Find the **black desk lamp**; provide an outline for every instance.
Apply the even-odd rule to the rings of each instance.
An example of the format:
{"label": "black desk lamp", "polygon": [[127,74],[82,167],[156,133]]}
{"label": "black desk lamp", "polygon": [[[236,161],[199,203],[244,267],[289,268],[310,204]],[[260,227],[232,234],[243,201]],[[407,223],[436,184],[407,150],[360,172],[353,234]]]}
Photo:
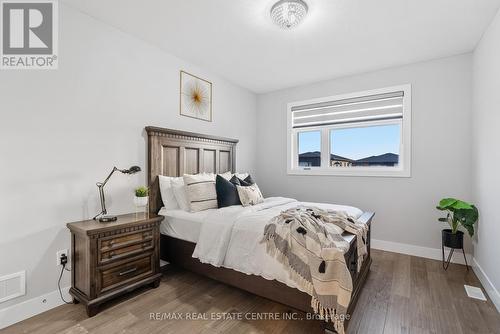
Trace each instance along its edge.
{"label": "black desk lamp", "polygon": [[113,169],[106,179],[102,182],[95,183],[98,187],[100,198],[102,211],[93,218],[95,221],[100,215],[99,222],[112,222],[117,220],[117,216],[108,216],[107,213],[104,192],[103,188],[116,170],[124,174],[135,174],[141,171],[141,168],[137,166],[133,166],[128,169],[124,169],[122,170],[115,167]]}

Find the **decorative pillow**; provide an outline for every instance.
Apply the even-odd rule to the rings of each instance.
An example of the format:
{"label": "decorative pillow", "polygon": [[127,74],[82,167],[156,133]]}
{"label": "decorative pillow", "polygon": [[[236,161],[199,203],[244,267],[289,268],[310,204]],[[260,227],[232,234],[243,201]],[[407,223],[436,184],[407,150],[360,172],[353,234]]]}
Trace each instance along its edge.
{"label": "decorative pillow", "polygon": [[246,182],[250,184],[251,185],[255,184],[256,183],[253,179],[250,174],[243,180]]}
{"label": "decorative pillow", "polygon": [[236,186],[238,192],[239,198],[241,202],[244,207],[247,206],[259,204],[260,203],[264,201],[263,196],[260,190],[257,185],[258,184],[254,184],[250,186]]}
{"label": "decorative pillow", "polygon": [[249,174],[244,180],[240,179],[238,179],[240,183],[241,186],[250,186],[254,184],[255,184],[255,182]]}
{"label": "decorative pillow", "polygon": [[240,179],[235,175],[234,174],[230,180],[230,182],[234,184],[235,185],[240,185]]}
{"label": "decorative pillow", "polygon": [[225,179],[229,181],[233,176],[234,175],[230,172],[224,172],[226,173],[217,174],[219,175]]}
{"label": "decorative pillow", "polygon": [[196,212],[214,208],[217,208],[217,196],[215,184],[215,174],[202,174],[192,175],[186,174],[183,176],[186,189],[187,198],[189,203],[190,212]]}
{"label": "decorative pillow", "polygon": [[211,177],[214,181],[215,183],[215,178],[216,174],[215,173],[211,173],[203,172],[204,173],[194,174],[196,175],[200,175],[208,177]]}
{"label": "decorative pillow", "polygon": [[240,185],[239,180],[236,176],[233,176],[230,181],[226,180],[223,176],[217,174],[216,181],[216,187],[217,199],[218,207],[220,208],[235,205],[241,205],[241,204],[236,186]]}
{"label": "decorative pillow", "polygon": [[171,179],[171,185],[173,190],[174,196],[180,208],[181,209],[185,211],[189,211],[189,203],[187,199],[186,191],[183,177],[177,177]]}
{"label": "decorative pillow", "polygon": [[249,173],[236,173],[233,175],[236,175],[239,179],[244,180],[247,176],[248,178]]}
{"label": "decorative pillow", "polygon": [[168,177],[160,175],[159,176],[159,184],[161,197],[165,208],[168,210],[171,210],[179,208],[179,206],[175,197],[171,183],[172,178],[174,177]]}

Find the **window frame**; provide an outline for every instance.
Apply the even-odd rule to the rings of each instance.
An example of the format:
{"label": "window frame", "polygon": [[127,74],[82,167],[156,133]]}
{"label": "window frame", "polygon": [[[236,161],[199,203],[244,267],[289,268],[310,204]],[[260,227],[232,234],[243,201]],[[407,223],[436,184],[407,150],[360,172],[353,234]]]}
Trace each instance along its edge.
{"label": "window frame", "polygon": [[[411,85],[407,84],[377,89],[300,101],[292,102],[287,104],[287,174],[292,175],[320,175],[345,176],[388,177],[411,177],[411,141],[412,137],[411,132],[411,122],[412,118],[411,101]],[[390,124],[401,124],[399,162],[398,167],[338,167],[330,166],[330,131],[333,129],[356,128]],[[292,108],[300,105],[319,103],[387,93],[395,92],[398,91],[404,91],[403,106],[403,120],[384,120],[356,122],[344,124],[337,124],[325,126],[316,126],[292,129]],[[302,167],[298,165],[298,132],[304,132],[317,131],[321,131],[321,167]]]}

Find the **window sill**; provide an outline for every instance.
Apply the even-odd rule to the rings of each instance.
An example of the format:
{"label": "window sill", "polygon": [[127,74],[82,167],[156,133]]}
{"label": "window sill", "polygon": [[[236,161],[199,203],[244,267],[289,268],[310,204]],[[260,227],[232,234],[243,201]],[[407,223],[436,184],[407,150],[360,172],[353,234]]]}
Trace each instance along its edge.
{"label": "window sill", "polygon": [[301,169],[288,169],[287,172],[288,175],[298,175],[321,176],[340,176],[363,177],[389,177],[408,178],[412,176],[410,170],[399,169],[375,168],[371,168],[367,169],[363,168],[359,168],[346,170],[334,169],[311,168],[307,170]]}

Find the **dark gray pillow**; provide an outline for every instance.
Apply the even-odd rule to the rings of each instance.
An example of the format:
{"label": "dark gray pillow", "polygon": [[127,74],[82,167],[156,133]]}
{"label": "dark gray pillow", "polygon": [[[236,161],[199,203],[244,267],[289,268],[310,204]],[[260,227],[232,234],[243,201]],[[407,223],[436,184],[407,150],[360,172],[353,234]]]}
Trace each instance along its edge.
{"label": "dark gray pillow", "polygon": [[241,205],[236,185],[241,185],[239,180],[235,175],[228,181],[223,177],[217,174],[216,179],[216,188],[218,208],[220,208],[235,205]]}
{"label": "dark gray pillow", "polygon": [[249,175],[243,180],[242,180],[238,178],[238,179],[240,183],[239,185],[244,186],[250,186],[254,184],[255,184],[255,182],[252,178],[251,175]]}

